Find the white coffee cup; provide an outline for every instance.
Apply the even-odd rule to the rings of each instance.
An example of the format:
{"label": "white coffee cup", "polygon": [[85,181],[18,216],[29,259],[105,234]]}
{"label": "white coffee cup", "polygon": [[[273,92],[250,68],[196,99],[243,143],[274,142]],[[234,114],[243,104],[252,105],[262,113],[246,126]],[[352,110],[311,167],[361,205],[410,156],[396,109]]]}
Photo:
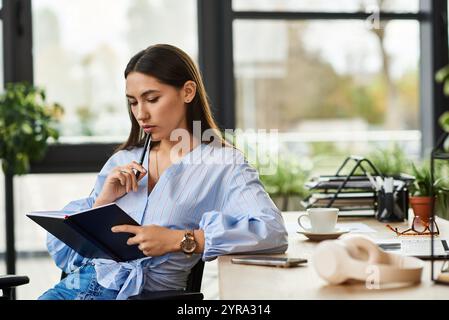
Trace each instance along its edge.
{"label": "white coffee cup", "polygon": [[[307,213],[303,214],[298,217],[298,223],[306,232],[323,234],[335,232],[335,229],[338,217],[339,209],[337,208],[311,208],[307,209]],[[308,218],[310,222],[310,228],[305,227],[301,222],[304,218]]]}

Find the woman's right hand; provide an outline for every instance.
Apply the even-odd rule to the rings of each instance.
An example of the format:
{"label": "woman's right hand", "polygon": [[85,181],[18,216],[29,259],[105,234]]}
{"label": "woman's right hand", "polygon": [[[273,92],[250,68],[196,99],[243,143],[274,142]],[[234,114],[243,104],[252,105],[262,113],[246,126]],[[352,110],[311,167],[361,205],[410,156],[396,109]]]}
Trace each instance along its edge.
{"label": "woman's right hand", "polygon": [[[103,188],[96,201],[93,207],[96,207],[114,202],[119,198],[123,196],[131,191],[137,192],[138,188],[138,182],[147,174],[147,170],[141,165],[134,161],[124,166],[119,166],[113,169],[108,176],[105,181]],[[138,179],[136,179],[134,169],[140,172],[140,175]]]}

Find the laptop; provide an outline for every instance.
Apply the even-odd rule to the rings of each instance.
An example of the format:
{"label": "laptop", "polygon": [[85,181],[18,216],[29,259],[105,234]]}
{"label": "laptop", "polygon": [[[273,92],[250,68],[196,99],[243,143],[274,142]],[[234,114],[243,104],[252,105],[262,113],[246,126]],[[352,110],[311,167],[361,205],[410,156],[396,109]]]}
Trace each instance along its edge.
{"label": "laptop", "polygon": [[[377,245],[385,251],[390,252],[398,253],[403,255],[416,257],[425,260],[431,260],[431,238],[409,238],[407,239],[400,239],[376,240]],[[449,259],[449,239],[434,238],[434,260]]]}

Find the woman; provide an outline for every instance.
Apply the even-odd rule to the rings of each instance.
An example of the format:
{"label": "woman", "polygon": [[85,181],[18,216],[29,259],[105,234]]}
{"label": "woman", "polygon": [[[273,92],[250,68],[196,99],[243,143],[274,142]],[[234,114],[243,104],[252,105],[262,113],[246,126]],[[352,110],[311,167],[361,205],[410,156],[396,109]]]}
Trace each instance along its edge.
{"label": "woman", "polygon": [[[220,255],[245,252],[272,253],[283,253],[287,248],[287,233],[280,213],[264,190],[255,171],[245,160],[241,152],[226,144],[221,136],[213,119],[200,73],[188,55],[179,49],[169,45],[154,45],[140,52],[131,59],[125,70],[126,92],[132,128],[128,139],[106,163],[99,174],[94,189],[88,198],[71,202],[63,210],[78,211],[115,202],[136,220],[141,226],[116,226],[111,231],[132,233],[127,244],[139,246],[147,258],[122,263],[101,259],[90,260],[81,256],[49,234],[47,242],[49,251],[56,263],[68,276],[54,287],[43,294],[39,299],[126,299],[145,290],[178,290],[184,288],[191,268],[201,259],[208,261]],[[143,150],[145,134],[151,134],[152,142],[142,166],[136,162]],[[135,172],[139,172],[139,178],[135,178]]]}

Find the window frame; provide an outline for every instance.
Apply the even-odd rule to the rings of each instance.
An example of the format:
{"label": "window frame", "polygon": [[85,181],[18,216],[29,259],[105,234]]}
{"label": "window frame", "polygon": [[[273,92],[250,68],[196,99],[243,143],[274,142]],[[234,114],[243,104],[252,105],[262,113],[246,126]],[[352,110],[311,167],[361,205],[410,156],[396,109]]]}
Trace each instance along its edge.
{"label": "window frame", "polygon": [[[422,141],[421,155],[425,157],[425,152],[431,149],[436,143],[442,131],[438,123],[439,118],[449,104],[449,98],[444,95],[442,85],[435,81],[435,75],[438,70],[449,64],[448,35],[448,24],[447,20],[448,6],[447,1],[419,0],[419,12],[415,13],[399,12],[400,13],[382,11],[378,12],[380,21],[397,20],[413,20],[420,23],[420,76],[419,80],[420,96],[420,106]],[[270,11],[235,11],[231,9],[232,13],[231,26],[234,20],[293,20],[297,21],[306,20],[365,20],[371,17],[373,13],[359,12],[340,12]],[[231,8],[233,1],[229,1]],[[234,104],[234,115],[236,113]]]}
{"label": "window frame", "polygon": [[[236,119],[235,90],[232,25],[235,20],[364,20],[370,17],[371,13],[357,12],[303,12],[261,11],[232,11],[232,0],[215,1],[211,0],[197,0],[198,10],[198,18],[199,64],[205,80],[207,90],[212,104],[213,112],[221,128],[235,129]],[[439,116],[445,111],[444,106],[449,104],[449,99],[444,96],[441,84],[436,83],[434,76],[437,70],[449,63],[447,40],[448,36],[447,19],[447,2],[420,0],[420,13],[402,13],[380,12],[380,20],[418,20],[421,28],[420,48],[421,47],[420,71],[421,110],[423,141],[423,151],[432,148],[441,132],[438,123]],[[27,81],[33,84],[33,76],[31,8],[31,0],[4,1],[1,13],[4,25],[4,82]],[[54,169],[54,173],[82,172],[82,168],[75,164],[84,159],[90,163],[84,172],[96,172],[111,154],[111,150],[117,145],[107,143],[84,143],[80,144],[66,144],[50,145],[49,151],[44,159],[38,163],[32,163],[31,169],[33,173],[51,173],[55,161],[60,161],[61,165]],[[94,146],[88,156],[79,155],[71,158],[74,154],[73,150],[82,150],[79,146]],[[14,12],[21,12],[20,17],[14,16]]]}

